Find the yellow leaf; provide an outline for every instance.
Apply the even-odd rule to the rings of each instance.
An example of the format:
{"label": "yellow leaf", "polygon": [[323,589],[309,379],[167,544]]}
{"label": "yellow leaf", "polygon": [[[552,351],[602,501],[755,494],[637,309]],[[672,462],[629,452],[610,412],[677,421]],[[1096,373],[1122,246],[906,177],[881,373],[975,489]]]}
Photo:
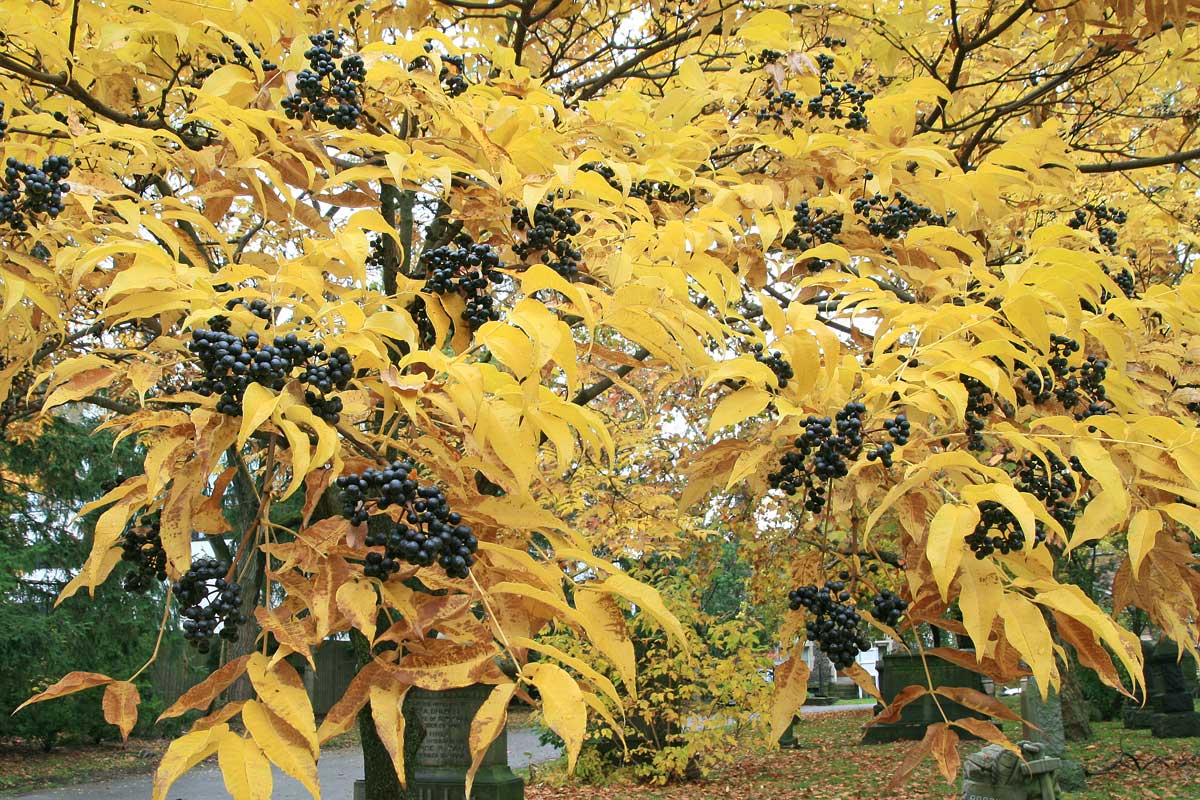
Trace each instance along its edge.
{"label": "yellow leaf", "polygon": [[620,675],[625,688],[633,697],[637,697],[635,655],[633,645],[628,633],[623,613],[614,599],[609,595],[601,592],[580,590],[575,593],[574,604],[589,641],[614,665]]}
{"label": "yellow leaf", "polygon": [[965,550],[965,538],[974,528],[979,521],[980,515],[978,507],[973,505],[947,504],[939,508],[931,523],[925,549],[940,593],[943,600],[948,600],[948,590],[957,572]]}
{"label": "yellow leaf", "polygon": [[1129,526],[1128,537],[1129,556],[1135,579],[1137,577],[1142,563],[1146,555],[1154,546],[1157,534],[1162,529],[1163,523],[1161,515],[1157,511],[1149,510],[1140,510],[1133,518]]}
{"label": "yellow leaf", "polygon": [[251,700],[242,707],[242,719],[248,732],[270,761],[299,782],[308,790],[315,800],[321,800],[315,760],[304,738],[294,729],[284,721],[270,712],[264,704]]}
{"label": "yellow leaf", "polygon": [[532,650],[554,658],[575,670],[597,687],[604,691],[607,696],[615,703],[621,705],[622,699],[613,683],[607,678],[581,659],[574,657],[547,643],[535,641],[526,637],[514,636],[508,638],[511,645]]}
{"label": "yellow leaf", "polygon": [[653,616],[664,629],[675,638],[680,647],[686,652],[689,648],[683,629],[678,620],[666,607],[658,591],[654,588],[638,581],[623,573],[617,572],[612,574],[600,585],[596,589],[616,594],[636,605],[642,610]]}
{"label": "yellow leaf", "polygon": [[261,653],[253,653],[247,663],[247,670],[252,684],[265,706],[289,724],[307,742],[313,757],[318,756],[319,748],[313,711],[302,680],[289,662],[279,659],[272,668],[269,658]]}
{"label": "yellow leaf", "polygon": [[380,738],[391,758],[394,769],[402,785],[406,786],[404,744],[405,732],[405,719],[402,712],[404,698],[409,688],[408,684],[399,684],[391,681],[388,685],[374,685],[369,688],[372,718]]}
{"label": "yellow leaf", "polygon": [[138,713],[137,708],[140,702],[140,695],[135,685],[127,681],[113,681],[106,686],[102,702],[103,713],[106,721],[118,727],[123,742],[127,741],[130,732],[136,724]]}
{"label": "yellow leaf", "polygon": [[373,643],[376,631],[376,619],[378,612],[378,602],[375,588],[370,582],[355,580],[344,583],[336,592],[336,601],[339,609],[368,640]]}
{"label": "yellow leaf", "polygon": [[959,599],[964,625],[972,641],[976,643],[976,658],[981,659],[985,652],[987,643],[1003,592],[999,574],[991,562],[971,557],[962,562],[963,577]]}
{"label": "yellow leaf", "polygon": [[200,731],[189,733],[172,742],[159,765],[154,778],[152,800],[165,800],[169,789],[176,780],[194,766],[217,751],[221,741],[229,732],[229,726],[223,723]]}
{"label": "yellow leaf", "polygon": [[1050,678],[1054,670],[1054,650],[1049,630],[1039,608],[1023,596],[1015,593],[1005,593],[1001,599],[998,611],[1004,623],[1005,636],[1029,666],[1043,694],[1050,685]]}
{"label": "yellow leaf", "polygon": [[218,749],[218,762],[224,781],[225,787],[234,800],[270,800],[273,786],[273,776],[270,764],[260,748],[252,741],[236,734],[231,733],[221,739]]}
{"label": "yellow leaf", "polygon": [[246,389],[243,400],[243,416],[237,440],[239,448],[243,446],[252,434],[273,414],[279,402],[279,396],[260,384],[251,382]]}
{"label": "yellow leaf", "polygon": [[541,696],[543,718],[547,726],[562,738],[566,747],[568,759],[568,771],[572,773],[583,742],[586,729],[586,703],[576,682],[561,667],[545,662],[536,662],[526,665],[523,672],[537,688]]}
{"label": "yellow leaf", "polygon": [[807,695],[807,687],[810,669],[802,657],[802,642],[795,647],[787,660],[776,666],[774,676],[771,710],[770,739],[771,744],[777,743],[792,724],[795,716],[803,705]]}
{"label": "yellow leaf", "polygon": [[284,433],[288,443],[288,451],[291,461],[291,477],[289,485],[278,499],[283,500],[291,496],[303,483],[310,465],[309,437],[294,423],[276,415],[276,423]]}
{"label": "yellow leaf", "polygon": [[513,683],[505,683],[495,686],[475,715],[471,723],[468,741],[472,762],[466,776],[464,796],[470,797],[474,778],[485,756],[493,743],[504,729],[507,719],[507,708],[517,686]]}
{"label": "yellow leaf", "polygon": [[750,386],[746,386],[723,398],[719,403],[710,418],[707,428],[707,432],[710,436],[715,432],[727,426],[743,421],[749,417],[761,412],[771,400],[772,395],[763,389]]}

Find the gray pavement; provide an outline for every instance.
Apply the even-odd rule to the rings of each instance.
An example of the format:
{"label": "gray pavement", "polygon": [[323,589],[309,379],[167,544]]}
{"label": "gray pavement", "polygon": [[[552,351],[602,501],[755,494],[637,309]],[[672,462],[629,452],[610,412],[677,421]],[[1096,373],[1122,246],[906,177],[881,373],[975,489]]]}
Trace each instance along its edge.
{"label": "gray pavement", "polygon": [[[77,786],[62,787],[23,795],[0,795],[13,800],[147,800],[151,797],[152,776],[146,775]],[[323,800],[351,800],[353,782],[363,777],[362,755],[358,747],[326,751],[317,764]],[[226,800],[231,796],[225,791],[218,767],[214,764],[195,768],[179,779],[169,791],[168,800]],[[508,731],[508,762],[514,769],[551,760],[560,755],[557,747],[539,745],[536,730],[531,728],[513,728]],[[311,796],[298,782],[274,768],[273,800],[308,800]]]}
{"label": "gray pavement", "polygon": [[[82,785],[63,787],[21,795],[0,795],[7,800],[140,800],[151,796],[152,776],[145,775]],[[352,783],[363,776],[361,751],[356,747],[325,752],[317,765],[323,800],[352,800]],[[168,795],[169,800],[226,800],[229,796],[225,789],[218,767],[214,764],[193,769],[178,780],[172,787]],[[515,769],[552,760],[559,756],[560,750],[552,745],[540,745],[536,728],[509,728],[508,735],[508,756],[510,766]],[[274,768],[273,800],[308,800],[311,796],[298,782]],[[800,710],[805,715],[871,709],[871,702],[858,705],[822,706],[805,706]]]}

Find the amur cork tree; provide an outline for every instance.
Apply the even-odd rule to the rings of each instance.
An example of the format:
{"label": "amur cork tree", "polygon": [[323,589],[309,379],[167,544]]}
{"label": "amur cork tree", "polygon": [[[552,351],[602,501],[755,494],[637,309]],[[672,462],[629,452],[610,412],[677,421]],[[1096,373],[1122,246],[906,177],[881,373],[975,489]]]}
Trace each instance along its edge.
{"label": "amur cork tree", "polygon": [[[683,647],[683,633],[655,590],[615,566],[710,524],[743,536],[759,582],[792,590],[785,643],[811,638],[871,692],[853,657],[870,638],[931,624],[971,639],[961,663],[1002,680],[1029,671],[1043,689],[1058,682],[1067,649],[1118,687],[1117,662],[1139,683],[1141,651],[1121,612],[1132,606],[1194,651],[1198,612],[1200,289],[1192,272],[1196,231],[1194,29],[1180,4],[902,3],[804,5],[768,2],[370,2],[17,0],[0,7],[0,129],[5,168],[0,205],[0,396],[6,436],[23,436],[72,403],[107,410],[107,428],[140,444],[145,470],[104,495],[89,560],[64,595],[116,580],[163,593],[188,640],[224,664],[165,713],[208,712],[169,748],[155,781],[159,799],[181,773],[215,752],[235,798],[269,797],[272,762],[319,795],[315,767],[322,745],[367,709],[398,776],[405,776],[403,699],[411,687],[494,686],[472,728],[476,764],[501,728],[509,699],[537,690],[542,715],[576,759],[589,720],[608,720],[638,688],[626,615],[649,614]],[[319,728],[289,655],[308,660],[329,637],[355,630],[371,656]],[[1056,565],[1104,541],[1126,552],[1105,608],[1059,576]],[[139,701],[129,677],[72,672],[31,702],[103,685],[105,716],[128,731]],[[778,737],[803,699],[807,675],[797,648],[777,672],[770,735]],[[936,724],[914,756],[932,753],[948,776],[957,769],[956,727],[1002,742],[990,722]],[[538,637],[575,635],[605,670]],[[245,675],[250,697],[213,703]],[[289,526],[271,511],[286,501],[302,509]],[[622,487],[641,469],[635,513]],[[987,697],[956,694],[951,699],[992,711]],[[675,437],[675,458],[662,457],[661,437]]]}

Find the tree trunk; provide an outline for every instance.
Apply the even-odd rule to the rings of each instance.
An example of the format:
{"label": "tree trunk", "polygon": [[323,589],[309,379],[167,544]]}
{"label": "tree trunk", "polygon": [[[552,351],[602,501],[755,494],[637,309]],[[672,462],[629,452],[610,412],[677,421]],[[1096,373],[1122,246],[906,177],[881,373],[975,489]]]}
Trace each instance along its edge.
{"label": "tree trunk", "polygon": [[1063,723],[1065,736],[1068,741],[1087,741],[1093,738],[1090,715],[1090,708],[1077,679],[1075,668],[1068,668],[1062,672],[1061,699]]}
{"label": "tree trunk", "polygon": [[[411,796],[401,785],[396,773],[390,756],[376,730],[369,704],[359,714],[357,720],[364,765],[365,800],[408,800]],[[407,721],[404,744],[405,780],[411,786],[416,753],[424,737],[425,731],[413,723],[415,718],[408,712],[406,700],[403,712]],[[351,629],[351,638],[359,669],[371,660],[371,652],[368,641],[359,631]]]}

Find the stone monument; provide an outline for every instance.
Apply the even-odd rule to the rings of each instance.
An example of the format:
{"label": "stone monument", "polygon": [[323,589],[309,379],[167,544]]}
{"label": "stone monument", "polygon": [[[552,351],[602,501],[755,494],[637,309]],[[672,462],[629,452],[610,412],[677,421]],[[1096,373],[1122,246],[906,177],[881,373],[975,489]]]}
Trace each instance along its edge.
{"label": "stone monument", "polygon": [[[422,733],[421,743],[413,759],[408,794],[412,800],[465,800],[465,780],[472,761],[469,746],[470,727],[475,714],[491,692],[492,686],[477,685],[463,688],[440,691],[430,691],[417,688],[410,689],[405,705],[406,725],[413,726]],[[523,781],[510,770],[507,760],[507,733],[505,729],[489,748],[474,779],[470,800],[524,800]]]}
{"label": "stone monument", "polygon": [[1151,714],[1150,729],[1155,738],[1175,738],[1200,736],[1200,715],[1194,711],[1194,699],[1186,684],[1180,662],[1178,647],[1172,642],[1165,640],[1154,649],[1151,663],[1158,676],[1161,692],[1150,697]]}
{"label": "stone monument", "polygon": [[999,745],[990,745],[964,759],[962,800],[1055,800],[1054,775],[1060,764],[1059,759],[1047,756],[1044,743],[1020,741],[1021,757]]}
{"label": "stone monument", "polygon": [[[943,721],[942,710],[950,721],[968,717],[987,718],[982,714],[940,696],[935,704],[934,697],[928,694],[918,698],[904,707],[898,722],[874,724],[867,728],[862,741],[869,744],[922,739],[928,726]],[[877,664],[880,692],[885,702],[890,704],[907,685],[918,685],[930,688],[921,656],[904,653],[889,653],[881,657]],[[928,669],[934,688],[941,686],[967,687],[982,692],[983,684],[979,674],[951,662],[932,656],[927,656]],[[875,713],[882,711],[882,706],[876,704]],[[963,738],[972,738],[962,732]]]}
{"label": "stone monument", "polygon": [[1080,789],[1086,785],[1085,773],[1081,765],[1074,761],[1066,758],[1066,740],[1063,720],[1061,699],[1052,687],[1048,689],[1045,701],[1041,696],[1037,683],[1032,677],[1026,679],[1021,698],[1021,714],[1026,723],[1023,729],[1025,739],[1044,744],[1043,754],[1059,760],[1057,777],[1059,785],[1065,789]]}
{"label": "stone monument", "polygon": [[1194,669],[1194,660],[1186,653],[1181,660],[1178,646],[1169,640],[1162,640],[1156,647],[1143,641],[1144,679],[1146,689],[1145,702],[1128,705],[1123,712],[1124,726],[1130,729],[1150,729],[1157,738],[1171,738],[1200,736],[1200,716],[1194,710],[1194,698],[1181,665],[1185,664]]}

